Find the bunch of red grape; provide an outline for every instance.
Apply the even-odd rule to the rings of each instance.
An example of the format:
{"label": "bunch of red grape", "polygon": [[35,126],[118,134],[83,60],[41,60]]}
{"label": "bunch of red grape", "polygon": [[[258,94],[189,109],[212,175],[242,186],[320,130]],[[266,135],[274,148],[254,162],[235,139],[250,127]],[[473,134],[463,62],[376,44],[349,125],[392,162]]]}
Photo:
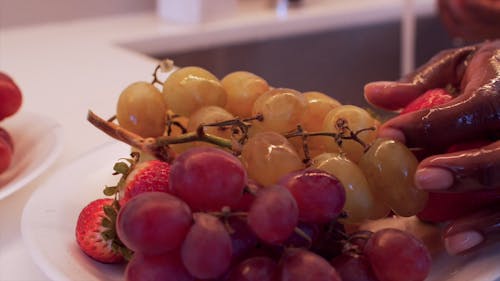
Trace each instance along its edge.
{"label": "bunch of red grape", "polygon": [[[22,102],[22,95],[20,90],[10,76],[4,73],[0,72],[0,121],[15,114],[21,106]],[[12,157],[14,149],[14,144],[12,139],[8,131],[0,126],[0,173],[4,172],[10,165],[12,161]]]}
{"label": "bunch of red grape", "polygon": [[336,220],[341,213],[345,202],[345,191],[341,183],[329,173],[313,168],[303,169],[289,173],[272,186],[264,187],[253,184],[250,191],[246,171],[238,158],[225,151],[211,147],[197,147],[187,151],[174,160],[170,167],[169,188],[166,192],[145,192],[135,196],[120,209],[116,222],[116,230],[120,239],[134,254],[126,269],[125,280],[351,280],[424,280],[430,269],[430,259],[428,251],[421,242],[409,234],[395,229],[385,229],[351,242],[349,237]]}
{"label": "bunch of red grape", "polygon": [[378,280],[425,280],[430,268],[430,254],[421,242],[406,232],[390,229],[359,235],[346,232],[345,224],[352,230],[362,222],[386,217],[392,212],[401,216],[412,216],[424,209],[428,194],[414,187],[413,178],[418,162],[410,150],[398,141],[375,138],[380,122],[364,109],[351,105],[343,105],[326,94],[315,92],[301,93],[292,89],[270,87],[264,79],[252,73],[241,71],[234,72],[219,80],[207,70],[197,67],[185,67],[174,71],[162,84],[156,77],[152,83],[136,82],[125,88],[118,101],[116,118],[120,132],[113,135],[117,125],[108,120],[107,133],[123,141],[129,136],[142,138],[128,141],[145,157],[141,147],[145,142],[167,147],[176,153],[169,167],[168,188],[156,193],[154,186],[132,198],[121,207],[116,218],[116,234],[122,244],[134,252],[125,274],[127,280]]}

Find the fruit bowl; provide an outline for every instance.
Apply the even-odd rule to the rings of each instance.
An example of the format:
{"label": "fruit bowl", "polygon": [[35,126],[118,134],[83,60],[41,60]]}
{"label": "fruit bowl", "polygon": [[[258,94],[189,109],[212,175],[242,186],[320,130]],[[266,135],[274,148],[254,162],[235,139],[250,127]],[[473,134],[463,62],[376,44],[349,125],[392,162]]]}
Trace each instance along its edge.
{"label": "fruit bowl", "polygon": [[[23,238],[35,262],[50,279],[59,281],[80,280],[90,281],[123,280],[124,265],[108,265],[99,263],[86,256],[78,247],[75,240],[74,228],[79,213],[85,204],[97,198],[104,197],[102,190],[106,184],[113,184],[117,179],[111,175],[113,165],[119,158],[129,155],[130,147],[122,143],[110,142],[94,149],[83,157],[66,166],[55,173],[41,186],[34,193],[26,205],[23,213],[21,225]],[[500,242],[475,253],[460,257],[451,257],[444,253],[439,253],[433,257],[433,262],[430,276],[425,280],[432,281],[456,281],[465,280],[486,281],[497,280],[500,276],[500,269],[497,263],[500,258]]]}
{"label": "fruit bowl", "polygon": [[60,153],[62,146],[61,139],[62,133],[61,126],[55,121],[47,117],[38,114],[27,112],[19,112],[19,113],[3,121],[1,125],[8,130],[12,137],[14,145],[14,152],[11,165],[7,170],[0,175],[0,200],[8,196],[27,185],[51,166]]}

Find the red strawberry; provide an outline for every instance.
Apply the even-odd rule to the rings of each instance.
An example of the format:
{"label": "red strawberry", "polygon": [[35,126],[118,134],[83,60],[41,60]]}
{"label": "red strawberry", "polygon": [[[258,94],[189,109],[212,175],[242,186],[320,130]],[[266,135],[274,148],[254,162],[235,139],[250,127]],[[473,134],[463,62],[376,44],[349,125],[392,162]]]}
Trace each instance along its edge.
{"label": "red strawberry", "polygon": [[127,175],[124,182],[123,187],[120,187],[120,205],[122,206],[133,197],[141,193],[154,191],[170,193],[169,184],[170,164],[159,160],[151,160],[149,161],[143,162],[133,166],[132,170]]}
{"label": "red strawberry", "polygon": [[432,89],[427,91],[423,94],[414,100],[409,104],[402,110],[401,114],[407,113],[424,109],[432,108],[450,101],[454,97],[445,89],[438,88]]}
{"label": "red strawberry", "polygon": [[10,165],[12,161],[13,151],[13,143],[12,139],[9,134],[6,130],[0,127],[0,173],[4,172]]}
{"label": "red strawberry", "polygon": [[115,224],[117,212],[115,203],[113,204],[114,200],[109,198],[95,200],[89,203],[81,212],[78,218],[75,232],[76,236],[76,240],[79,246],[85,254],[98,261],[104,263],[118,263],[123,261],[124,257],[121,253],[121,242],[117,238],[115,230]]}
{"label": "red strawberry", "polygon": [[4,73],[0,72],[0,120],[10,116],[17,112],[21,106],[22,102],[22,94],[20,90],[10,76]]}

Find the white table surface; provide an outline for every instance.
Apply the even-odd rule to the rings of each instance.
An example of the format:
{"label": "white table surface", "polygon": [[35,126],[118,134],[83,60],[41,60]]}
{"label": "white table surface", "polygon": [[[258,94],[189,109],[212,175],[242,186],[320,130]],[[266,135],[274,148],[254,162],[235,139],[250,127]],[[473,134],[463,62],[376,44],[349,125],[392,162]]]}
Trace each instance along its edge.
{"label": "white table surface", "polygon": [[[0,281],[26,280],[30,281],[49,280],[33,261],[21,237],[20,222],[23,209],[32,192],[61,167],[110,139],[85,121],[87,111],[91,109],[102,116],[111,116],[114,112],[116,100],[121,90],[131,82],[139,80],[149,80],[156,61],[127,47],[145,52],[168,51],[261,38],[267,38],[352,25],[383,21],[400,17],[401,0],[333,0],[327,1],[311,0],[309,5],[290,13],[287,18],[277,17],[272,10],[251,4],[238,10],[234,17],[229,17],[216,22],[192,25],[182,25],[165,22],[152,13],[137,14],[114,17],[5,29],[0,29],[0,69],[10,74],[22,89],[24,102],[19,113],[35,112],[54,119],[63,126],[63,146],[61,155],[45,173],[26,187],[0,201]],[[431,13],[435,10],[431,0],[418,0],[417,13]]]}

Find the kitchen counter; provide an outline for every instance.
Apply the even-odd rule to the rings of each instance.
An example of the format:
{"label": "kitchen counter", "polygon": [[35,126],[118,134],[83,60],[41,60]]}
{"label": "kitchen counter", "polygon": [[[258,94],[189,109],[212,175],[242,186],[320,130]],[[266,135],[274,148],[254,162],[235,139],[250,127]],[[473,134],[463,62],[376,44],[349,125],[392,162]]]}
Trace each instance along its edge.
{"label": "kitchen counter", "polygon": [[[324,30],[396,20],[400,17],[403,0],[357,0],[306,1],[304,7],[290,10],[287,16],[279,16],[261,2],[245,0],[233,16],[206,23],[185,25],[166,22],[152,13],[144,13],[23,27],[0,29],[0,69],[10,74],[22,89],[24,96],[23,106],[18,114],[33,111],[58,121],[63,129],[62,152],[54,164],[40,177],[21,190],[0,201],[0,280],[48,280],[32,260],[21,236],[20,223],[23,208],[32,193],[56,171],[95,147],[111,140],[84,120],[89,109],[104,117],[114,115],[115,104],[122,89],[132,82],[139,80],[150,81],[152,72],[157,62],[147,55],[161,52],[186,50],[204,47],[301,34]],[[435,13],[432,0],[419,0],[415,5],[417,14],[421,15]]]}

